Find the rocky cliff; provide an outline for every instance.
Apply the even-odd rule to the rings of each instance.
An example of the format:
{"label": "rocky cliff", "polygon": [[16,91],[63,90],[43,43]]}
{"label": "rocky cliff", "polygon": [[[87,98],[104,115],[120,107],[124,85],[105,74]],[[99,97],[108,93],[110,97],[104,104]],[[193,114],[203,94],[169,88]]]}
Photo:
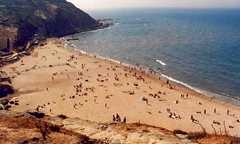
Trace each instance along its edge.
{"label": "rocky cliff", "polygon": [[12,48],[18,46],[25,46],[29,40],[32,40],[34,36],[38,38],[51,37],[60,37],[66,35],[88,30],[95,29],[99,26],[97,21],[90,16],[86,13],[77,8],[72,4],[64,0],[0,0],[0,50],[8,51]]}

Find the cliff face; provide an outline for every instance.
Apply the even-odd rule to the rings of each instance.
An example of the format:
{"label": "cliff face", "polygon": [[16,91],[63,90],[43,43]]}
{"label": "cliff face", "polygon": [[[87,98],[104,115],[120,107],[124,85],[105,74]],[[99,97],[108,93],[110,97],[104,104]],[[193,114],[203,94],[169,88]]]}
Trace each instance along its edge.
{"label": "cliff face", "polygon": [[12,47],[13,49],[13,43],[10,42],[12,41],[16,41],[17,33],[17,29],[13,27],[3,26],[0,25],[0,50],[5,51],[11,50]]}
{"label": "cliff face", "polygon": [[17,46],[24,46],[30,40],[34,37],[58,37],[79,32],[97,28],[98,22],[86,13],[77,8],[72,4],[64,0],[0,0],[0,50]]}

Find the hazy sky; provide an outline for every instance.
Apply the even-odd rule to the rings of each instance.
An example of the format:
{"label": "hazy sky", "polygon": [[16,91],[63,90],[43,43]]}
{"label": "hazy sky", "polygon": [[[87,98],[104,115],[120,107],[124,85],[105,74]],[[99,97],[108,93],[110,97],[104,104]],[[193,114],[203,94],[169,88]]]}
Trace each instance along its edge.
{"label": "hazy sky", "polygon": [[191,8],[210,8],[208,7],[215,8],[231,8],[240,7],[240,0],[67,0],[71,2],[72,2],[80,8],[85,10],[100,9],[113,8],[117,8],[142,7],[172,7]]}

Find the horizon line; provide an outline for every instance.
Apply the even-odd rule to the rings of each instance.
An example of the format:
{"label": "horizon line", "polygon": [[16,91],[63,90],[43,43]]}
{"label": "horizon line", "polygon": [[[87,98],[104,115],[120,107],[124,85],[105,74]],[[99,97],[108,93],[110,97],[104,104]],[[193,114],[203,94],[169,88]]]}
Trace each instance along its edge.
{"label": "horizon line", "polygon": [[152,7],[147,6],[145,7],[122,7],[108,8],[110,7],[106,8],[97,8],[93,9],[93,8],[86,9],[79,7],[77,7],[85,11],[97,11],[112,10],[117,10],[126,9],[130,10],[133,9],[131,10],[144,9],[177,9],[182,10],[180,9],[185,10],[207,10],[205,9],[212,10],[235,10],[239,9],[240,11],[240,7]]}

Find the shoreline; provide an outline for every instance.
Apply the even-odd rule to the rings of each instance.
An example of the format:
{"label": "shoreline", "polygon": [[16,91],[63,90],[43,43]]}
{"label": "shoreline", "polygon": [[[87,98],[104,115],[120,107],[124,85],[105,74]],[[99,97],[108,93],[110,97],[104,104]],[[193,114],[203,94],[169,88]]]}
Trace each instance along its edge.
{"label": "shoreline", "polygon": [[194,120],[199,121],[204,127],[208,133],[213,133],[212,124],[217,128],[217,133],[220,134],[224,126],[218,123],[226,123],[229,135],[235,136],[239,136],[240,118],[240,108],[232,104],[208,97],[182,85],[168,80],[161,77],[159,80],[159,74],[151,70],[124,63],[111,59],[84,52],[69,46],[61,39],[49,39],[45,44],[34,49],[31,55],[23,57],[21,60],[13,64],[8,65],[3,68],[13,79],[13,87],[16,88],[17,92],[11,101],[17,101],[18,105],[12,105],[10,110],[18,112],[37,111],[43,112],[50,116],[54,116],[62,114],[71,118],[78,117],[85,120],[89,120],[97,122],[112,122],[112,115],[118,113],[119,115],[127,117],[127,122],[131,123],[138,122],[146,124],[165,128],[173,131],[177,129],[183,130],[189,132],[198,132],[203,130]]}
{"label": "shoreline", "polygon": [[145,66],[140,66],[132,64],[121,62],[120,60],[116,60],[109,57],[105,57],[100,55],[95,54],[86,52],[86,51],[80,49],[74,44],[67,41],[64,37],[60,39],[63,40],[67,47],[63,46],[67,49],[72,48],[74,52],[80,52],[80,53],[88,56],[93,57],[104,60],[109,61],[114,63],[119,64],[125,67],[134,69],[137,71],[143,72],[145,74],[153,77],[157,79],[165,79],[170,81],[176,85],[180,85],[180,86],[190,90],[193,91],[198,94],[202,97],[210,100],[214,100],[223,104],[224,105],[228,104],[232,105],[232,104],[236,106],[240,106],[240,99],[235,98],[235,97],[224,95],[219,94],[209,91],[194,87],[189,84],[178,80],[160,72],[157,72],[157,71]]}

